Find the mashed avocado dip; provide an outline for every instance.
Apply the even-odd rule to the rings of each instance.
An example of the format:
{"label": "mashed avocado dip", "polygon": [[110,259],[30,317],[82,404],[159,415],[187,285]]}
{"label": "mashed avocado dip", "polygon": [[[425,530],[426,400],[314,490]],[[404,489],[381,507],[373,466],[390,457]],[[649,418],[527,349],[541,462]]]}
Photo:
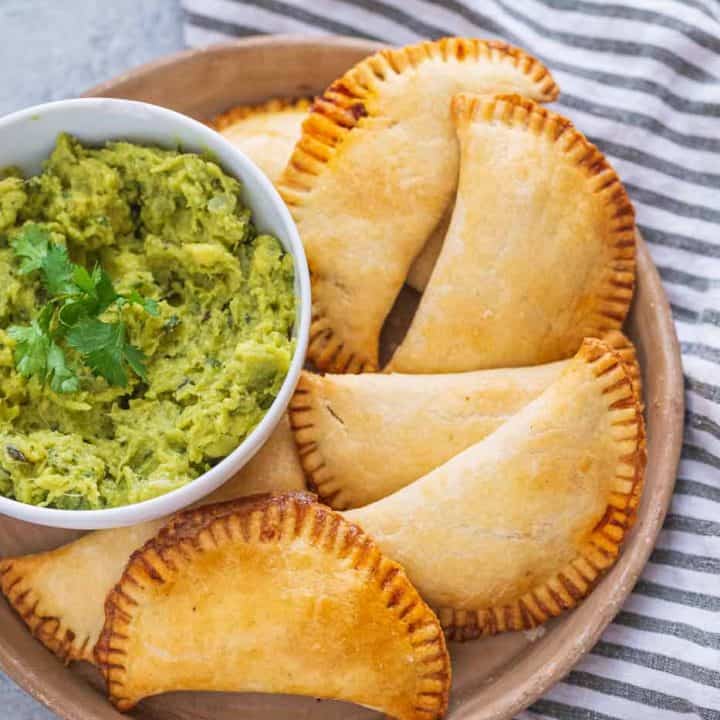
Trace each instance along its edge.
{"label": "mashed avocado dip", "polygon": [[[231,452],[262,418],[276,396],[288,370],[294,346],[291,336],[295,315],[292,259],[274,237],[257,234],[241,198],[241,185],[207,157],[119,142],[97,149],[88,148],[62,134],[41,175],[25,180],[10,169],[0,181],[0,493],[21,502],[66,509],[98,509],[142,501],[186,484]],[[19,239],[45,237],[61,268],[82,266],[94,279],[104,274],[119,298],[142,298],[105,307],[86,327],[122,328],[121,336],[85,337],[87,356],[61,321],[74,314],[62,283],[50,293],[47,277],[26,258],[18,257]],[[51,384],[21,360],[21,350],[47,348],[42,342],[21,344],[16,327],[39,329],[44,323],[56,328],[57,346],[63,348],[62,370],[72,381]],[[121,344],[128,348],[123,371],[119,362],[108,370]],[[62,381],[56,358],[48,354],[47,364]],[[52,322],[43,313],[49,302],[55,308]]]}

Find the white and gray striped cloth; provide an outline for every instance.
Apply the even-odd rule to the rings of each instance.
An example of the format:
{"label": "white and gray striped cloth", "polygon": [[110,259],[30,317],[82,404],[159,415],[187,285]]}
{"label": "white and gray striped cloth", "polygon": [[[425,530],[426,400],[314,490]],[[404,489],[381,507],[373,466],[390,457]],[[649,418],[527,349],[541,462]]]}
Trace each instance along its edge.
{"label": "white and gray striped cloth", "polygon": [[449,35],[501,38],[526,49],[549,65],[563,91],[558,106],[611,158],[635,203],[640,229],[648,242],[670,298],[684,357],[687,408],[685,441],[673,503],[653,555],[631,597],[595,647],[564,680],[521,716],[526,719],[544,717],[565,720],[679,720],[689,718],[720,720],[720,2],[710,0],[430,0],[184,0],[187,44],[197,46],[234,37],[269,33],[338,34],[359,36],[396,45]]}

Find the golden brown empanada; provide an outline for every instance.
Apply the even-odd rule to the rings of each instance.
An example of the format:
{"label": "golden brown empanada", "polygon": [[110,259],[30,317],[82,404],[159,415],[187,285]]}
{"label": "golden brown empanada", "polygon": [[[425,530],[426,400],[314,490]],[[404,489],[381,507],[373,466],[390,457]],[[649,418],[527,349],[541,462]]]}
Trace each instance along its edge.
{"label": "golden brown empanada", "polygon": [[[93,532],[52,551],[17,557],[4,558],[0,563],[0,587],[10,603],[38,639],[50,650],[66,662],[77,660],[93,661],[92,651],[104,623],[104,599],[120,576],[132,552],[154,535],[167,520],[159,520],[130,527]],[[224,485],[201,502],[208,503],[271,490],[302,490],[306,486],[287,418],[285,416],[265,445],[241,471]]]}
{"label": "golden brown empanada", "polygon": [[619,179],[602,154],[566,119],[519,95],[478,97],[464,92],[453,99],[452,112],[460,143],[460,175],[453,217],[439,257],[406,336],[388,365],[392,371],[419,373],[448,372],[538,364],[571,356],[585,337],[598,337],[606,330],[621,327],[631,301],[634,282],[635,230],[633,208]]}
{"label": "golden brown empanada", "polygon": [[[566,360],[540,366],[433,375],[372,374],[318,375],[304,371],[290,405],[289,414],[302,464],[309,480],[324,502],[337,509],[359,507],[384,497],[416,480],[491,433],[555,381],[571,361]],[[619,331],[611,331],[603,339],[612,347],[618,350],[626,363],[640,398],[640,372],[632,343]]]}
{"label": "golden brown empanada", "polygon": [[436,609],[448,636],[460,640],[507,630],[529,629],[576,605],[617,558],[621,543],[634,518],[641,492],[645,462],[644,426],[630,377],[620,356],[601,341],[588,339],[564,370],[560,378],[495,432],[419,480],[380,501],[344,514],[373,536],[383,551],[401,563],[424,598]]}
{"label": "golden brown empanada", "polygon": [[356,65],[316,100],[278,187],[295,218],[307,254],[313,282],[313,313],[308,357],[321,369],[337,372],[354,372],[377,369],[379,335],[383,322],[405,280],[411,263],[453,199],[457,180],[458,150],[449,110],[451,97],[460,90],[518,92],[543,101],[554,100],[559,91],[546,67],[522,51],[501,42],[448,38],[379,52]]}
{"label": "golden brown empanada", "polygon": [[242,151],[275,183],[282,173],[301,134],[301,128],[310,108],[310,101],[306,99],[292,100],[274,99],[260,105],[236,107],[214,119],[211,125]]}
{"label": "golden brown empanada", "polygon": [[97,661],[106,679],[111,700],[121,710],[131,709],[142,697],[175,690],[251,691],[299,694],[355,702],[403,720],[440,718],[446,708],[450,681],[450,663],[439,622],[409,582],[400,566],[380,553],[373,541],[354,525],[305,494],[293,493],[274,496],[262,495],[182,513],[134,555],[106,604],[106,623],[96,650]]}

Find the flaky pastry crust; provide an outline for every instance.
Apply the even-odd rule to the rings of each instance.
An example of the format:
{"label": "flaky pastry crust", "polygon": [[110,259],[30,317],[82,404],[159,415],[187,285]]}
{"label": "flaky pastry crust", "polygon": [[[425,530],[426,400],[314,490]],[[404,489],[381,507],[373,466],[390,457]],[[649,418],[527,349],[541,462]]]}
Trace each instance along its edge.
{"label": "flaky pastry crust", "polygon": [[644,422],[629,371],[621,356],[600,340],[587,339],[557,381],[492,434],[417,481],[384,499],[344,514],[372,534],[382,549],[403,564],[412,582],[437,611],[449,638],[463,640],[510,630],[530,629],[578,604],[617,559],[623,539],[634,522],[642,488],[646,458]]}
{"label": "flaky pastry crust", "polygon": [[402,720],[427,720],[440,717],[446,709],[450,680],[450,665],[440,625],[396,563],[384,556],[362,530],[305,494],[293,493],[278,495],[262,495],[205,507],[177,515],[163,530],[133,555],[123,575],[106,602],[106,623],[95,653],[114,705],[126,711],[144,696],[181,689],[282,692],[345,700],[375,708]]}
{"label": "flaky pastry crust", "polygon": [[533,365],[573,356],[584,337],[600,337],[607,331],[621,328],[628,311],[634,289],[636,232],[633,207],[617,175],[603,155],[567,119],[520,95],[475,95],[462,92],[453,98],[452,111],[460,143],[460,177],[453,216],[443,247],[408,332],[389,363],[390,371],[412,373],[456,372],[499,367]]}

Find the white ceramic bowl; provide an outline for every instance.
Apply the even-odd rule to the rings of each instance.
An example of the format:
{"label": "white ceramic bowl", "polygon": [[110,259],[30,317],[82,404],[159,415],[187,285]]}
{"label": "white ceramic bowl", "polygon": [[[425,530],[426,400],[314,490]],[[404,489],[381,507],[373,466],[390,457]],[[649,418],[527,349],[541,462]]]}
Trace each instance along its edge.
{"label": "white ceramic bowl", "polygon": [[50,155],[59,133],[68,132],[85,144],[98,145],[110,140],[123,140],[191,151],[212,153],[226,172],[243,182],[245,204],[252,210],[253,221],[258,229],[276,236],[294,258],[295,288],[298,305],[295,327],[296,349],[289,371],[278,395],[261,422],[234,451],[210,470],[184,486],[159,497],[131,505],[99,510],[66,510],[36,507],[0,496],[0,512],[28,522],[57,527],[80,529],[95,529],[134,524],[168,515],[200,499],[220,486],[248,462],[268,438],[282,417],[296,384],[306,353],[311,311],[309,274],[303,248],[294,223],[285,205],[269,180],[248,158],[217,133],[200,123],[181,114],[151,104],[115,99],[74,99],[35,106],[0,119],[0,168],[17,165],[26,176],[39,173],[43,161]]}

